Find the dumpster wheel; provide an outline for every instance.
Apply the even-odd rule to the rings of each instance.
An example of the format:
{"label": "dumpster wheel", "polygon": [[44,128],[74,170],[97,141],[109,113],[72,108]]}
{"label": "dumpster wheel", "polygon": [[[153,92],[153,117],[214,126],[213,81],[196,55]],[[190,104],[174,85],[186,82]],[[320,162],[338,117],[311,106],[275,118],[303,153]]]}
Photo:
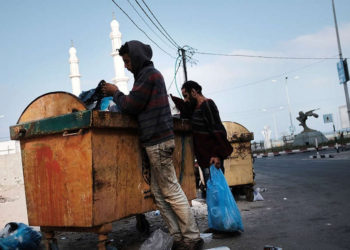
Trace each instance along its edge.
{"label": "dumpster wheel", "polygon": [[230,187],[231,189],[232,194],[236,201],[239,200],[241,195],[244,195],[247,201],[252,202],[254,199],[254,190],[253,188],[254,184],[245,184],[247,185],[233,186]]}
{"label": "dumpster wheel", "polygon": [[245,191],[246,200],[251,202],[254,201],[254,190],[251,188],[246,188]]}
{"label": "dumpster wheel", "polygon": [[150,225],[146,218],[144,214],[137,214],[136,217],[136,227],[137,229],[140,233],[145,235],[149,235],[150,231]]}

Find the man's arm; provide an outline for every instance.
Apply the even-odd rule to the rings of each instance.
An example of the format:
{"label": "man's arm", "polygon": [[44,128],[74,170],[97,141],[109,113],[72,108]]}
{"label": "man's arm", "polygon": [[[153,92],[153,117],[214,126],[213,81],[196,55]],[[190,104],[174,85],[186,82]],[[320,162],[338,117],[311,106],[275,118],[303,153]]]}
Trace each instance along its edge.
{"label": "man's arm", "polygon": [[182,99],[174,96],[170,94],[170,96],[174,103],[176,107],[180,112],[181,119],[182,118],[190,119],[192,114],[189,107],[185,104],[187,103]]}
{"label": "man's arm", "polygon": [[102,90],[105,95],[113,96],[113,100],[118,106],[122,112],[132,114],[137,114],[141,112],[144,108],[148,101],[151,95],[154,83],[148,79],[146,81],[140,82],[135,82],[133,88],[128,95],[124,95],[114,84],[107,83],[102,86]]}

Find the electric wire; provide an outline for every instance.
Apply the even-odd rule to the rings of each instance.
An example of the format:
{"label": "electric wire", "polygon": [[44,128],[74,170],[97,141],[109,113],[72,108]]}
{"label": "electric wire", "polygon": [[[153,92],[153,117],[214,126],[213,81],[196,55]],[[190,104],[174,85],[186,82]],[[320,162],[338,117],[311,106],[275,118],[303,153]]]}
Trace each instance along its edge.
{"label": "electric wire", "polygon": [[181,64],[181,60],[177,60],[180,59],[180,56],[178,56],[175,62],[175,72],[174,77],[167,90],[167,92],[169,91],[173,83],[175,82],[175,84],[177,91],[181,98],[181,94],[178,88],[176,79],[177,73],[179,69]]}
{"label": "electric wire", "polygon": [[176,44],[179,49],[180,47],[175,41],[169,34],[159,21],[153,13],[149,7],[144,0],[142,0],[142,1],[151,14],[160,26],[172,41]]}
{"label": "electric wire", "polygon": [[151,41],[161,50],[166,54],[172,58],[174,59],[176,58],[162,48],[152,39],[148,36],[146,32],[141,29],[132,19],[119,5],[114,1],[116,0],[112,0],[113,3],[123,12],[136,27]]}
{"label": "electric wire", "polygon": [[335,59],[339,60],[339,57],[296,57],[278,56],[267,56],[255,55],[237,54],[229,54],[219,53],[205,52],[198,51],[194,52],[197,54],[208,55],[217,56],[236,57],[245,57],[252,58],[271,59],[277,59],[296,60],[335,60]]}
{"label": "electric wire", "polygon": [[279,77],[285,76],[291,73],[307,68],[319,63],[324,62],[324,58],[323,60],[311,63],[302,67],[297,68],[293,70],[288,71],[283,73],[268,77],[260,80],[249,82],[245,84],[242,84],[238,86],[233,87],[210,92],[210,94],[215,94],[220,92],[229,91],[231,90],[240,88],[253,85],[270,80],[272,80]]}
{"label": "electric wire", "polygon": [[153,33],[155,35],[166,45],[170,48],[173,49],[173,47],[171,46],[164,40],[163,39],[160,35],[155,32],[154,30],[147,22],[138,11],[135,7],[130,1],[131,0],[127,0],[127,1],[129,4],[134,10],[141,19],[145,24]]}
{"label": "electric wire", "polygon": [[159,31],[174,47],[175,45],[175,48],[179,48],[179,46],[166,36],[162,30],[158,27],[152,19],[147,13],[145,10],[137,0],[134,1],[137,3],[137,4],[147,17],[152,23]]}

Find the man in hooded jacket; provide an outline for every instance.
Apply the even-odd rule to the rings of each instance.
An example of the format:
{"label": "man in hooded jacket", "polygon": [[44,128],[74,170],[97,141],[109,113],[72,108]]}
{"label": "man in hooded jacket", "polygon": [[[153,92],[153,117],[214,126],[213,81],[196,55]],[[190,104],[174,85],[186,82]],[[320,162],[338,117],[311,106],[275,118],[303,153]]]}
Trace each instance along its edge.
{"label": "man in hooded jacket", "polygon": [[170,234],[174,237],[173,249],[202,249],[203,241],[200,237],[199,231],[189,205],[187,198],[178,182],[172,160],[172,154],[175,148],[173,128],[173,122],[170,109],[165,85],[163,77],[159,71],[155,69],[151,60],[152,56],[152,50],[150,46],[137,41],[128,41],[119,49],[119,53],[122,57],[126,68],[134,74],[134,85],[128,96],[123,94],[114,84],[106,83],[102,88],[103,93],[108,96],[112,95],[114,101],[119,107],[123,113],[127,113],[136,116],[138,121],[141,145],[145,148],[151,167],[151,189],[158,207],[169,229]]}

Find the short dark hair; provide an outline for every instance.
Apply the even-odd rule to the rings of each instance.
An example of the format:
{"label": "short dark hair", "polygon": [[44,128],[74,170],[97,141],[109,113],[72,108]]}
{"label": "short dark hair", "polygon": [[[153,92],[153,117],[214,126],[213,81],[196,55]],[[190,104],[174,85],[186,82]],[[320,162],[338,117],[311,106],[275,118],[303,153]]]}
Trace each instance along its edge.
{"label": "short dark hair", "polygon": [[193,81],[189,80],[191,81],[187,81],[182,85],[181,89],[186,89],[184,90],[188,93],[191,93],[191,90],[194,89],[197,93],[202,94],[202,88],[197,82]]}
{"label": "short dark hair", "polygon": [[129,54],[129,51],[128,44],[126,43],[122,45],[119,50],[119,55],[121,56],[125,54]]}

